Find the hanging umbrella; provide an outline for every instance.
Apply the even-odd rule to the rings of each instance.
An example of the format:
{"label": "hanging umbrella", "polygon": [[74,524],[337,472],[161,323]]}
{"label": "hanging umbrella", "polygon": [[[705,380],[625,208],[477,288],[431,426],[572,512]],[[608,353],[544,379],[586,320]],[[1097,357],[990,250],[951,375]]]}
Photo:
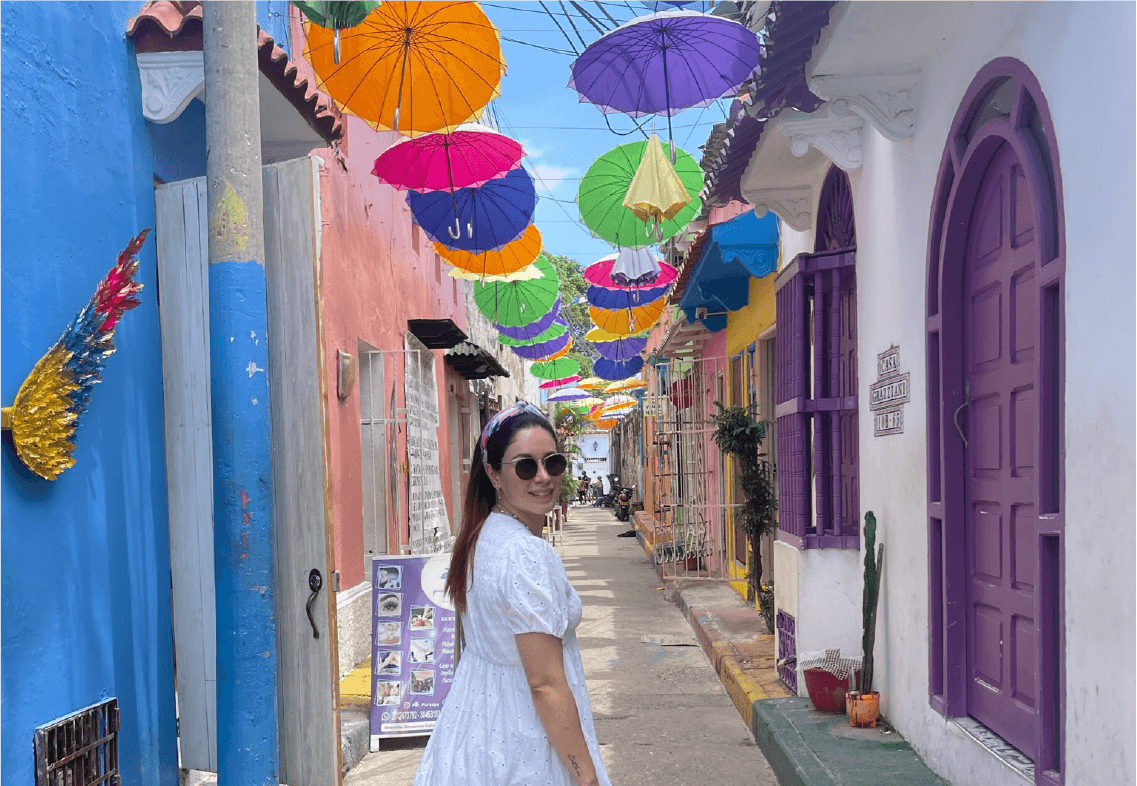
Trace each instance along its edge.
{"label": "hanging umbrella", "polygon": [[593,370],[595,374],[609,381],[619,380],[636,375],[643,369],[644,361],[642,357],[637,356],[627,361],[613,361],[602,357],[596,360],[593,365]]}
{"label": "hanging umbrella", "polygon": [[[307,39],[305,57],[312,65],[318,81],[315,87],[327,93],[340,107],[378,127],[412,135],[448,129],[477,118],[487,103],[497,95],[505,67],[498,32],[476,2],[383,2],[357,26],[339,33],[310,23],[306,25]],[[335,59],[335,36],[341,39],[340,64]]]}
{"label": "hanging umbrella", "polygon": [[[657,279],[661,269],[661,262],[650,248],[620,248],[616,261],[612,268],[612,277],[615,282],[637,285],[652,283]],[[648,232],[654,231],[649,222]],[[657,220],[653,226],[658,226]]]}
{"label": "hanging umbrella", "polygon": [[602,388],[607,384],[607,380],[602,379],[599,377],[593,376],[583,380],[579,383],[579,387],[588,390],[598,390]]}
{"label": "hanging umbrella", "polygon": [[381,4],[375,0],[293,0],[292,4],[302,11],[311,22],[319,26],[333,31],[333,58],[336,65],[341,63],[341,31],[355,27],[362,23],[371,11]]}
{"label": "hanging umbrella", "polygon": [[647,340],[647,335],[635,335],[626,337],[618,337],[608,341],[593,341],[593,345],[602,357],[615,361],[625,361],[639,355],[646,348]]}
{"label": "hanging umbrella", "polygon": [[545,331],[558,319],[562,302],[559,290],[557,299],[545,314],[531,322],[517,326],[504,325],[499,323],[494,324],[495,329],[504,336],[515,339],[526,340],[531,340]]}
{"label": "hanging umbrella", "polygon": [[431,239],[449,248],[478,253],[500,248],[520,236],[530,224],[536,205],[536,193],[532,177],[522,168],[517,168],[476,188],[464,188],[451,192],[435,191],[427,192],[407,191],[407,202],[415,221]]}
{"label": "hanging umbrella", "polygon": [[458,188],[479,186],[518,167],[525,154],[519,143],[481,124],[471,123],[458,126],[453,132],[429,134],[397,141],[376,159],[372,172],[379,180],[400,190],[429,191],[452,191]]}
{"label": "hanging umbrella", "polygon": [[651,303],[630,309],[609,310],[589,307],[589,314],[593,323],[610,333],[621,335],[629,335],[647,330],[659,320],[666,305],[666,298],[661,298]]}
{"label": "hanging umbrella", "polygon": [[[566,328],[562,333],[551,338],[527,343],[518,342],[510,345],[510,349],[516,354],[523,358],[530,360],[544,360],[553,359],[551,356],[557,353],[566,352],[571,348],[572,339]],[[552,327],[560,327],[558,324]]]}
{"label": "hanging umbrella", "polygon": [[591,395],[587,398],[575,402],[587,411],[591,411],[592,408],[603,403],[604,399]]}
{"label": "hanging umbrella", "polygon": [[[654,131],[647,143],[644,156],[636,170],[622,204],[633,212],[647,227],[649,234],[654,235],[661,223],[672,218],[691,201],[692,197],[687,191],[661,146]],[[620,255],[617,266],[628,279],[637,278],[652,270],[649,257],[645,269],[643,258],[646,254],[638,254],[626,248]]]}
{"label": "hanging umbrella", "polygon": [[504,282],[530,280],[541,277],[541,272],[531,264],[514,272],[502,275],[490,274],[483,275],[458,268],[451,268],[447,269],[447,275],[456,279],[470,281],[495,282]]}
{"label": "hanging umbrella", "polygon": [[649,304],[667,295],[671,287],[670,283],[659,286],[652,286],[621,289],[609,289],[595,285],[587,287],[586,298],[589,304],[598,308],[611,310],[632,308]]}
{"label": "hanging umbrella", "polygon": [[604,389],[606,393],[616,393],[633,390],[646,389],[648,386],[644,380],[636,378],[636,379],[631,378],[615,382],[609,385]]}
{"label": "hanging umbrella", "polygon": [[472,280],[484,277],[507,275],[512,276],[512,280],[538,277],[541,273],[531,265],[540,253],[542,247],[541,234],[535,225],[530,224],[521,235],[498,249],[475,253],[460,249],[451,249],[441,243],[434,243],[435,250],[444,261],[469,274]]}
{"label": "hanging umbrella", "polygon": [[620,145],[596,159],[585,174],[580,183],[577,200],[582,220],[594,234],[618,246],[636,248],[655,244],[680,232],[701,211],[702,203],[699,194],[703,187],[703,171],[696,160],[684,151],[678,151],[675,170],[691,201],[670,219],[662,222],[651,234],[633,211],[623,204],[636,172],[644,157],[648,142],[644,140]]}
{"label": "hanging umbrella", "polygon": [[550,380],[546,382],[539,384],[539,389],[550,389],[578,382],[581,378],[577,373],[564,378]]}
{"label": "hanging umbrella", "polygon": [[614,278],[614,268],[618,255],[610,255],[584,268],[582,274],[586,282],[592,285],[599,286],[610,289],[626,289],[639,286],[660,286],[672,284],[678,279],[678,270],[673,266],[664,262],[659,262],[659,272],[652,282],[641,282],[619,281]]}
{"label": "hanging umbrella", "polygon": [[577,374],[580,369],[578,362],[567,357],[549,362],[535,362],[529,370],[533,376],[548,380],[565,378]]}
{"label": "hanging umbrella", "polygon": [[[515,327],[531,324],[548,315],[560,297],[560,286],[556,271],[549,259],[543,255],[533,264],[542,272],[542,277],[523,281],[474,283],[474,302],[479,311],[497,324]],[[536,335],[548,328],[556,318],[556,313],[547,323]]]}
{"label": "hanging umbrella", "polygon": [[708,106],[719,97],[736,95],[739,88],[759,64],[760,44],[756,34],[738,22],[689,10],[669,10],[637,18],[605,34],[589,45],[572,64],[569,85],[577,91],[581,99],[595,105],[604,113],[622,112],[637,117],[652,114],[666,114],[671,139],[671,116],[684,108]]}
{"label": "hanging umbrella", "polygon": [[589,393],[577,387],[567,387],[561,389],[554,393],[549,395],[547,401],[577,401],[591,397]]}
{"label": "hanging umbrella", "polygon": [[[552,352],[546,355],[539,356],[533,359],[539,362],[546,362],[558,360],[566,356],[572,349],[572,338],[568,336],[565,345],[558,350]],[[515,353],[520,354],[521,347],[511,348]]]}
{"label": "hanging umbrella", "polygon": [[635,397],[627,395],[614,395],[607,399],[604,404],[600,407],[600,411],[610,412],[631,407],[633,408],[638,405],[638,401]]}
{"label": "hanging umbrella", "polygon": [[519,339],[504,335],[497,337],[500,344],[511,347],[532,346],[542,342],[549,342],[562,337],[568,333],[568,329],[566,324],[558,319],[551,324],[548,329],[530,339]]}

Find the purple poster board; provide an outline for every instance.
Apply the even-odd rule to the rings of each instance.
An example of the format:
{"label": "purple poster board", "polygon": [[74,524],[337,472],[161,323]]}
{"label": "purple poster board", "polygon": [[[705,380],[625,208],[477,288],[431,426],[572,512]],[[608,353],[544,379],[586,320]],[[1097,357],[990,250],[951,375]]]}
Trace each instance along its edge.
{"label": "purple poster board", "polygon": [[445,578],[449,567],[450,553],[429,555],[375,557],[372,563],[373,617],[371,728],[371,751],[377,750],[381,738],[429,735],[434,727],[454,676],[455,613],[444,591]]}

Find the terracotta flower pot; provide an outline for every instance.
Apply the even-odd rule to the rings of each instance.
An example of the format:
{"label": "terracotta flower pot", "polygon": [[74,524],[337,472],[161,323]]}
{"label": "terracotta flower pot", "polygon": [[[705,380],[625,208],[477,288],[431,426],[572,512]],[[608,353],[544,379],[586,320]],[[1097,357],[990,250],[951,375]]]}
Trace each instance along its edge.
{"label": "terracotta flower pot", "polygon": [[879,715],[879,692],[873,691],[866,694],[862,694],[855,692],[847,692],[846,697],[846,705],[851,727],[871,728],[876,726]]}

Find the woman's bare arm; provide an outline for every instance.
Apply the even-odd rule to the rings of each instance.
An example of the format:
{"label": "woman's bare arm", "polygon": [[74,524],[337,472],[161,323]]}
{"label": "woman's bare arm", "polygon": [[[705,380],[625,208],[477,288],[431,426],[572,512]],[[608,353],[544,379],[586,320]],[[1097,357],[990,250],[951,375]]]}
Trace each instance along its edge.
{"label": "woman's bare arm", "polygon": [[600,783],[583,733],[575,700],[568,684],[564,669],[562,640],[551,635],[542,633],[524,633],[515,635],[520,656],[538,715],[553,746],[580,786],[595,786]]}

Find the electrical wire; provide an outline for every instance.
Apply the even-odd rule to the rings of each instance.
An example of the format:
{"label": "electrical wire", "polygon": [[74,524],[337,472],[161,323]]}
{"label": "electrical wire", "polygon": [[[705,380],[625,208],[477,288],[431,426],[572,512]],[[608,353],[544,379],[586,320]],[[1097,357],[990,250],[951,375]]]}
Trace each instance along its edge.
{"label": "electrical wire", "polygon": [[547,15],[551,18],[568,42],[575,55],[579,55],[575,48],[575,44],[561,25],[559,21],[546,6],[543,0],[540,1],[539,3]]}
{"label": "electrical wire", "polygon": [[578,55],[574,52],[567,51],[525,41],[511,38],[504,36],[500,36],[501,40],[512,43],[528,46],[546,51],[551,53],[573,57]]}
{"label": "electrical wire", "polygon": [[558,0],[558,4],[560,5],[562,11],[565,15],[570,25],[576,34],[582,45],[582,47],[587,47],[587,43],[572,20],[572,16],[568,12],[562,0]]}

